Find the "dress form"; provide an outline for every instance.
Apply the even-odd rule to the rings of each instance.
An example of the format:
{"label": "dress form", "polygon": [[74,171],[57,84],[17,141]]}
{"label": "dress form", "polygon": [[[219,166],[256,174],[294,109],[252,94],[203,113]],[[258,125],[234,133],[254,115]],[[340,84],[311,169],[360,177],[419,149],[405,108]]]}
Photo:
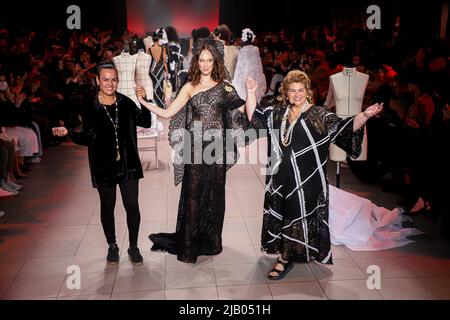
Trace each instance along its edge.
{"label": "dress form", "polygon": [[119,81],[118,84],[117,91],[125,95],[134,101],[139,108],[141,107],[136,95],[135,90],[136,85],[135,80],[135,73],[136,67],[137,55],[131,55],[125,49],[121,54],[113,58],[112,60],[118,72]]}
{"label": "dress form", "polygon": [[135,74],[135,78],[136,84],[143,87],[145,91],[147,99],[153,99],[153,83],[149,75],[149,71],[151,62],[151,56],[143,51],[144,50],[139,50],[137,57]]}
{"label": "dress form", "polygon": [[[150,77],[149,73],[152,57],[140,49],[137,54],[136,68],[135,73],[135,79],[136,85],[143,87],[145,91],[147,99],[153,100],[153,83]],[[151,112],[152,118],[152,127],[156,127],[157,124],[156,119],[157,119],[155,114]]]}
{"label": "dress form", "polygon": [[[355,67],[344,67],[343,71],[330,76],[330,86],[325,104],[328,106],[335,106],[337,115],[343,118],[356,115],[361,112],[363,101],[369,78],[369,76],[363,73],[357,71]],[[340,148],[334,145],[330,145],[330,159],[333,161],[341,162],[346,160],[346,153]],[[367,159],[367,134],[365,129],[361,155],[355,160],[359,161],[363,161]]]}

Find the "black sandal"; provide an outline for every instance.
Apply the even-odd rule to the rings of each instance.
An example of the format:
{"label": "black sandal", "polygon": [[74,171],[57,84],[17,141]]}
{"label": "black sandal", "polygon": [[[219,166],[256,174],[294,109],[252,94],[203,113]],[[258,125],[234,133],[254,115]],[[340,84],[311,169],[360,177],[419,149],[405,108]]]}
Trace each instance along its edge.
{"label": "black sandal", "polygon": [[[293,268],[294,264],[294,262],[293,260],[286,262],[282,261],[279,257],[277,260],[277,264],[281,264],[283,266],[283,270],[276,269],[274,265],[273,269],[269,272],[268,277],[269,280],[274,280],[274,281],[283,279],[289,271]],[[276,273],[277,275],[275,276],[271,275],[271,273]]]}

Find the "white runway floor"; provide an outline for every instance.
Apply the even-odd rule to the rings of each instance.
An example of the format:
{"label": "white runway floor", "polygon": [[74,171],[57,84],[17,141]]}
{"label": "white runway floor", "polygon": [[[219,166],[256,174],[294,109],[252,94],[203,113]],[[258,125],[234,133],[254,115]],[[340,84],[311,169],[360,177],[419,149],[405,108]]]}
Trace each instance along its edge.
{"label": "white runway floor", "polygon": [[[116,231],[122,261],[116,266],[107,266],[105,260],[107,248],[99,217],[99,202],[97,192],[91,187],[86,149],[68,142],[58,147],[47,149],[42,163],[33,166],[28,179],[23,181],[24,189],[18,198],[0,199],[0,208],[8,213],[0,221],[0,299],[248,299],[444,299],[450,299],[450,247],[448,241],[435,234],[432,222],[423,217],[415,217],[414,224],[426,234],[418,237],[416,243],[392,250],[376,252],[353,252],[342,246],[333,247],[334,266],[325,266],[314,263],[296,265],[286,278],[278,282],[267,280],[265,276],[272,266],[274,258],[262,254],[259,249],[264,187],[259,171],[260,165],[238,165],[230,170],[227,179],[227,209],[223,235],[224,252],[215,257],[201,257],[195,265],[181,263],[167,253],[151,252],[148,234],[161,231],[174,232],[180,188],[174,188],[167,138],[163,136],[159,144],[160,156],[159,169],[145,170],[145,177],[140,183],[140,207],[142,216],[139,243],[145,264],[133,268],[127,257],[128,238],[125,221],[125,214],[119,194],[116,210]],[[360,184],[347,169],[343,169],[342,188],[369,198],[378,205],[394,208],[399,195],[381,192],[379,186]],[[67,268],[71,265],[79,266],[81,271],[81,290],[69,290],[66,284]],[[365,271],[369,265],[378,265],[381,270],[381,289],[368,290],[366,280],[371,275]],[[154,167],[154,153],[145,153],[144,166]],[[330,173],[330,182],[335,181]]]}

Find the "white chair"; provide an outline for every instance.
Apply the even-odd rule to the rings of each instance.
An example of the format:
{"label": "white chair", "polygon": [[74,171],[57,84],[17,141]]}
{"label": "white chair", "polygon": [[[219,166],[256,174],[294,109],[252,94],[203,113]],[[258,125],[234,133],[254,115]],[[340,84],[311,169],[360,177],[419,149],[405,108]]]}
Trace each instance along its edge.
{"label": "white chair", "polygon": [[155,153],[155,158],[156,164],[155,168],[158,169],[159,165],[158,156],[158,143],[160,139],[159,132],[158,128],[147,128],[137,127],[138,149],[140,153],[141,157],[140,159],[142,164],[144,157],[144,152],[151,151]]}

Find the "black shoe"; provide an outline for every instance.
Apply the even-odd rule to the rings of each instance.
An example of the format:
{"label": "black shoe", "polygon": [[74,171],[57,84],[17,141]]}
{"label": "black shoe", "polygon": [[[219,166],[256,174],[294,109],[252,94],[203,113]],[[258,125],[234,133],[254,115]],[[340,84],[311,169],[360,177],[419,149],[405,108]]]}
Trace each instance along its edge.
{"label": "black shoe", "polygon": [[117,264],[119,260],[119,249],[117,245],[118,244],[111,244],[108,249],[107,262],[110,264]]}
{"label": "black shoe", "polygon": [[[294,261],[292,260],[288,262],[284,262],[279,257],[276,264],[279,264],[284,268],[282,269],[283,270],[274,268],[276,265],[273,267],[272,271],[270,271],[267,277],[269,280],[273,280],[275,281],[283,279],[287,274],[293,267],[294,265]],[[271,275],[271,273],[275,273],[275,275]]]}
{"label": "black shoe", "polygon": [[131,261],[134,265],[141,265],[143,262],[143,258],[140,253],[139,249],[137,246],[133,246],[128,249],[128,254]]}

